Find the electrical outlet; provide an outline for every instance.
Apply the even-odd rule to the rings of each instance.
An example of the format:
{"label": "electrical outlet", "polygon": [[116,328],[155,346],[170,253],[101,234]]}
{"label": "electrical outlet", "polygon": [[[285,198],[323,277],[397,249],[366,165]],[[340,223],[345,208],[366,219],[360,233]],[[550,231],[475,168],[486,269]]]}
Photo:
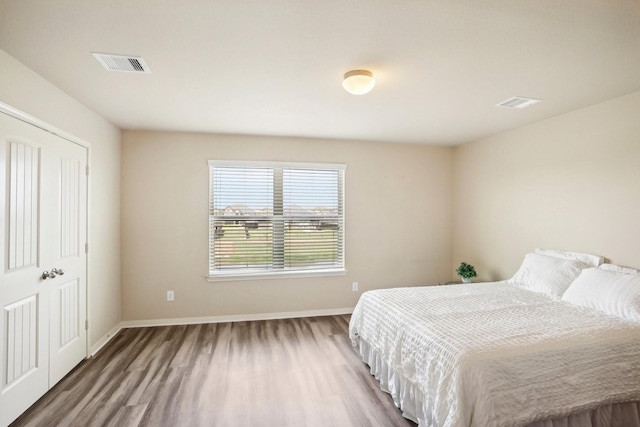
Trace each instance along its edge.
{"label": "electrical outlet", "polygon": [[358,282],[353,282],[352,285],[352,291],[358,291]]}
{"label": "electrical outlet", "polygon": [[174,291],[167,291],[167,301],[174,301]]}

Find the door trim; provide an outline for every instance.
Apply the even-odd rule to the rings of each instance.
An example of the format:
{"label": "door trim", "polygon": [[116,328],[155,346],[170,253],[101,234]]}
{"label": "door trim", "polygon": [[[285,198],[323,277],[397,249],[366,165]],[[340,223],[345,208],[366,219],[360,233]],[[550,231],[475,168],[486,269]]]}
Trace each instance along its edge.
{"label": "door trim", "polygon": [[[82,147],[86,148],[87,157],[86,160],[87,164],[86,207],[86,240],[88,245],[90,240],[89,227],[90,222],[91,184],[88,173],[90,169],[91,151],[91,144],[88,142],[76,136],[56,127],[25,112],[1,101],[0,102],[0,112],[6,115],[38,128]],[[90,283],[89,254],[85,257],[86,285],[86,324],[88,323],[86,330],[87,338],[85,352],[85,358],[90,356],[90,340],[91,322],[89,322],[90,312],[89,296],[91,290]]]}
{"label": "door trim", "polygon": [[90,149],[90,143],[82,139],[60,129],[48,123],[0,101],[0,112],[34,126],[76,144]]}

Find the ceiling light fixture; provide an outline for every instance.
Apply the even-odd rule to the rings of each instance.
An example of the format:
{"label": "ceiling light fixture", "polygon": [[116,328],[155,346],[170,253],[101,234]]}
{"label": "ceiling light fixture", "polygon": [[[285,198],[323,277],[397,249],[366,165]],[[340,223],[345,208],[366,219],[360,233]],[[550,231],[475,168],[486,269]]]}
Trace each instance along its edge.
{"label": "ceiling light fixture", "polygon": [[366,70],[353,70],[344,74],[344,79],[342,84],[345,90],[350,93],[356,95],[360,95],[365,94],[371,91],[375,85],[375,81],[371,72]]}

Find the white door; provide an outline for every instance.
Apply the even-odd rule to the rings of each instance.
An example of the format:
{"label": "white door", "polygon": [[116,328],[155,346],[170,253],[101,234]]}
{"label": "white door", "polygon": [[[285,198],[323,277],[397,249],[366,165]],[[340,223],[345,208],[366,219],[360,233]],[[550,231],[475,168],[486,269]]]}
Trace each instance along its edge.
{"label": "white door", "polygon": [[10,423],[58,381],[61,377],[86,356],[86,256],[84,248],[86,240],[86,149],[0,112],[0,380],[0,426]]}
{"label": "white door", "polygon": [[43,173],[42,178],[44,191],[42,196],[43,206],[51,206],[51,209],[42,211],[41,215],[51,232],[44,244],[48,253],[49,264],[43,265],[51,277],[46,280],[49,290],[50,305],[49,342],[49,388],[61,379],[86,356],[87,343],[85,322],[86,318],[86,215],[87,179],[86,172],[87,152],[86,148],[56,137],[58,144],[47,145],[43,153]]}

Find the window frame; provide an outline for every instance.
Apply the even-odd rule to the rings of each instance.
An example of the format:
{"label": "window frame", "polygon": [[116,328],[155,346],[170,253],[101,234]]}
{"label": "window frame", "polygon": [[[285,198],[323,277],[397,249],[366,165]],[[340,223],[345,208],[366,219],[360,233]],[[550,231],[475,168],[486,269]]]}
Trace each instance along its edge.
{"label": "window frame", "polygon": [[[209,282],[263,279],[276,279],[300,277],[318,277],[346,275],[346,229],[345,198],[346,164],[328,163],[284,162],[254,161],[214,160],[208,160],[209,177],[208,190],[208,251],[208,273],[206,278]],[[336,170],[341,172],[341,190],[338,194],[338,202],[342,209],[341,219],[342,223],[342,230],[340,242],[342,254],[342,266],[331,268],[325,268],[315,269],[311,268],[297,269],[269,269],[248,271],[230,269],[227,271],[211,270],[211,261],[214,239],[211,221],[213,216],[213,200],[214,194],[212,174],[215,167],[259,168],[281,169]],[[284,191],[282,186],[279,191]]]}

